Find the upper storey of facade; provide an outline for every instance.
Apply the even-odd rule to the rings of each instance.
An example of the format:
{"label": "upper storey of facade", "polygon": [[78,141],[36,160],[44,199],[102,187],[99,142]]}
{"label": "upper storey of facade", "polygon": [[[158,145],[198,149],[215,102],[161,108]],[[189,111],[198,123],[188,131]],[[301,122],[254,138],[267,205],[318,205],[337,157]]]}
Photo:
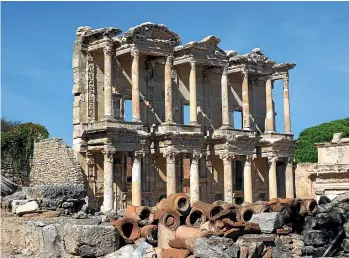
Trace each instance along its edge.
{"label": "upper storey of facade", "polygon": [[[168,130],[176,130],[182,132],[195,132],[205,135],[219,131],[245,132],[246,134],[269,135],[281,134],[292,138],[289,105],[289,71],[296,65],[291,63],[277,63],[267,57],[257,48],[246,54],[240,54],[234,50],[224,51],[219,47],[220,39],[214,36],[208,36],[199,41],[193,41],[183,45],[179,36],[161,24],[143,23],[122,34],[120,29],[114,28],[93,29],[89,27],[79,27],[76,34],[73,62],[74,80],[73,92],[74,96],[73,113],[74,139],[80,138],[84,131],[112,127],[126,127],[147,133],[152,131],[161,132]],[[283,80],[284,114],[279,118],[284,120],[285,130],[279,133],[275,133],[275,108],[272,91],[274,80]],[[124,105],[129,100],[132,104],[132,111],[126,110]],[[237,116],[241,117],[241,125],[234,125]],[[189,113],[189,123],[185,120],[187,109]]]}

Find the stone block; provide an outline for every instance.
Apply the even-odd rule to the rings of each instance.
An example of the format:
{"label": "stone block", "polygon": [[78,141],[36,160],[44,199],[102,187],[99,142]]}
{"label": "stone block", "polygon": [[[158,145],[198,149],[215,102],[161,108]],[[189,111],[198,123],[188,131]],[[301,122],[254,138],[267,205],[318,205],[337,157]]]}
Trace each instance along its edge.
{"label": "stone block", "polygon": [[305,246],[303,247],[302,248],[302,254],[303,256],[320,257],[323,255],[326,250],[326,248],[324,247],[317,247],[309,246]]}
{"label": "stone block", "polygon": [[7,201],[11,204],[12,201],[15,200],[22,200],[26,199],[26,197],[24,193],[22,192],[16,192],[14,193],[1,198],[1,202]]}
{"label": "stone block", "polygon": [[336,226],[342,224],[342,217],[340,213],[334,212],[330,212],[326,213],[322,213],[316,214],[315,219],[316,222],[320,227],[325,226]]}
{"label": "stone block", "polygon": [[39,207],[38,203],[35,201],[31,201],[17,207],[16,210],[16,214],[18,215],[22,215],[27,213],[31,213],[37,210]]}
{"label": "stone block", "polygon": [[124,246],[117,251],[109,254],[104,257],[105,258],[128,258],[133,257],[133,252],[135,248],[134,246],[129,244]]}
{"label": "stone block", "polygon": [[84,254],[85,258],[86,257],[102,256],[111,253],[118,249],[119,245],[119,239],[114,226],[110,226],[92,225],[75,225],[68,223],[64,226],[62,234],[63,238],[65,244],[66,250],[69,254],[76,255],[80,255]]}
{"label": "stone block", "polygon": [[16,209],[21,205],[28,203],[28,200],[13,200],[11,203],[11,212],[15,214],[16,213]]}
{"label": "stone block", "polygon": [[326,244],[330,242],[331,239],[326,231],[316,230],[310,230],[304,234],[304,241],[305,245],[314,246],[321,246]]}
{"label": "stone block", "polygon": [[233,240],[231,239],[224,238],[220,237],[212,237],[208,238],[200,238],[194,241],[194,256],[197,257],[206,258],[235,257],[239,257],[239,251],[240,249],[238,245],[235,245]]}
{"label": "stone block", "polygon": [[259,225],[262,233],[273,233],[273,231],[277,228],[278,228],[282,227],[283,223],[283,220],[278,212],[263,212],[265,213],[254,214],[249,222],[260,224]]}

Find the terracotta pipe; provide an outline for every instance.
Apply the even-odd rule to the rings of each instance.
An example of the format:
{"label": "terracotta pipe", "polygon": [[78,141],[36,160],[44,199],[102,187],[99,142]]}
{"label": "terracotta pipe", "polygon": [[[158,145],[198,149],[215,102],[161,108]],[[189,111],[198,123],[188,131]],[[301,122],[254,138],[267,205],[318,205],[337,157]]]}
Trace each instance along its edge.
{"label": "terracotta pipe", "polygon": [[178,239],[186,239],[198,236],[202,237],[203,233],[199,228],[195,228],[182,225],[178,227],[175,233],[175,237]]}
{"label": "terracotta pipe", "polygon": [[171,248],[182,249],[186,249],[185,241],[184,239],[180,239],[177,238],[169,240],[169,243],[168,243]]}
{"label": "terracotta pipe", "polygon": [[255,215],[255,210],[250,206],[252,205],[244,205],[239,208],[240,219],[243,221],[249,221],[252,217],[254,213]]}
{"label": "terracotta pipe", "polygon": [[151,215],[151,211],[149,207],[145,206],[140,206],[128,205],[125,211],[124,217],[133,219],[137,221],[143,220],[145,219],[149,219]]}
{"label": "terracotta pipe", "polygon": [[220,200],[218,200],[214,202],[211,204],[220,206],[225,210],[237,210],[239,206],[240,205],[234,204],[233,204]]}
{"label": "terracotta pipe", "polygon": [[195,227],[199,227],[204,223],[206,222],[206,216],[200,208],[192,208],[190,213],[187,217],[185,221],[185,224],[188,226]]}
{"label": "terracotta pipe", "polygon": [[188,214],[190,210],[190,201],[188,196],[184,193],[178,193],[176,194],[171,194],[166,198],[162,199],[157,205],[157,210],[162,211],[177,213],[181,216],[184,216]]}
{"label": "terracotta pipe", "polygon": [[236,238],[244,234],[244,229],[240,228],[232,228],[224,232],[224,237],[229,238]]}
{"label": "terracotta pipe", "polygon": [[202,210],[207,217],[209,219],[210,219],[214,216],[222,211],[224,209],[220,206],[211,204],[200,201],[198,201],[194,203],[191,205],[195,208],[198,208]]}
{"label": "terracotta pipe", "polygon": [[131,243],[140,237],[140,230],[138,226],[136,221],[132,219],[128,218],[122,218],[124,219],[116,220],[112,221],[112,223],[115,227],[119,233],[121,237],[125,240],[126,243]]}
{"label": "terracotta pipe", "polygon": [[158,211],[158,210],[154,212],[152,216],[152,220],[153,221],[149,222],[155,225],[158,224],[161,218],[165,212],[166,211]]}
{"label": "terracotta pipe", "polygon": [[317,202],[313,199],[303,199],[303,205],[306,211],[309,215],[314,215],[317,211],[318,207],[317,206]]}
{"label": "terracotta pipe", "polygon": [[160,219],[159,223],[163,224],[164,225],[168,228],[174,231],[175,230],[180,226],[180,216],[176,213],[174,213],[164,212],[161,218]]}
{"label": "terracotta pipe", "polygon": [[244,229],[245,233],[253,234],[257,234],[261,233],[261,230],[258,223],[256,223],[246,222],[245,225]]}
{"label": "terracotta pipe", "polygon": [[278,198],[274,198],[269,201],[269,205],[272,206],[276,205],[276,203],[280,203],[287,206],[287,207],[291,208],[292,214],[293,215],[303,214],[306,213],[303,203],[303,200],[302,200],[298,198],[283,198],[285,199]]}
{"label": "terracotta pipe", "polygon": [[157,244],[158,240],[158,226],[156,225],[148,225],[141,228],[141,236],[145,238],[150,244],[155,245]]}
{"label": "terracotta pipe", "polygon": [[225,218],[228,218],[232,220],[236,221],[236,211],[234,210],[230,210],[230,209],[228,210],[224,210],[214,216],[210,219],[210,221],[221,220]]}
{"label": "terracotta pipe", "polygon": [[162,257],[165,258],[185,258],[189,256],[190,254],[191,253],[187,250],[185,249],[181,249],[170,248],[163,250]]}

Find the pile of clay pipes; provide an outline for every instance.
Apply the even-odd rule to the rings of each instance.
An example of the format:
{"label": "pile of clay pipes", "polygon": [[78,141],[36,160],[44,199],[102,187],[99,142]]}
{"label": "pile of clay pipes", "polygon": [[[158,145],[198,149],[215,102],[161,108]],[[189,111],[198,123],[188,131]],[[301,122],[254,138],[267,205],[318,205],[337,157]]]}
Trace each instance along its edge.
{"label": "pile of clay pipes", "polygon": [[141,237],[154,246],[160,248],[163,258],[172,257],[175,253],[177,257],[187,257],[193,253],[193,244],[195,239],[212,235],[228,238],[236,240],[240,236],[246,233],[253,234],[261,233],[259,225],[260,224],[249,222],[253,215],[264,212],[279,212],[284,222],[282,228],[275,229],[277,234],[287,234],[292,232],[297,226],[297,218],[301,216],[310,215],[316,213],[317,209],[317,202],[313,199],[306,199],[306,200],[286,198],[287,199],[273,199],[268,202],[245,203],[240,206],[222,201],[216,201],[211,204],[200,201],[198,201],[190,205],[189,197],[184,193],[170,194],[167,198],[161,200],[155,207],[139,206],[129,205],[125,211],[124,218],[112,221],[123,241],[120,245],[130,244]]}

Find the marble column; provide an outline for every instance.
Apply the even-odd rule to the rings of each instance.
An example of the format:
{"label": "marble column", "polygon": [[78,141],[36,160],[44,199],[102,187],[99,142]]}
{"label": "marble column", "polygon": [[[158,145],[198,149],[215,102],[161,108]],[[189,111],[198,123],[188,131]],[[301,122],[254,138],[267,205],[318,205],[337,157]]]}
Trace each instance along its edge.
{"label": "marble column", "polygon": [[113,167],[114,169],[113,161],[115,150],[111,147],[104,147],[103,153],[104,155],[104,169],[103,167],[104,173],[104,199],[102,209],[102,211],[106,211],[113,210],[114,208],[114,189],[113,184],[114,178],[114,174]]}
{"label": "marble column", "polygon": [[286,198],[294,198],[294,181],[293,164],[293,160],[290,156],[287,161],[285,175],[286,194]]}
{"label": "marble column", "polygon": [[221,88],[222,108],[222,128],[229,128],[230,126],[229,107],[229,99],[228,80],[227,69],[228,68],[224,67],[221,79]]}
{"label": "marble column", "polygon": [[167,56],[165,66],[165,72],[164,76],[165,80],[165,122],[169,123],[173,123],[173,102],[172,83],[171,75],[172,71],[172,67],[173,57],[171,56]]}
{"label": "marble column", "polygon": [[96,174],[95,170],[96,168],[95,159],[93,153],[89,151],[87,151],[86,154],[86,169],[87,173],[86,173],[88,185],[87,193],[89,198],[88,197],[88,201],[87,205],[92,208],[97,208],[94,206],[96,201],[95,197],[96,187],[95,189],[96,177],[95,179]]}
{"label": "marble column", "polygon": [[167,184],[167,195],[176,193],[177,186],[176,185],[176,158],[175,153],[171,152],[166,154],[166,170],[167,180],[166,178]]}
{"label": "marble column", "polygon": [[283,89],[284,107],[284,123],[285,133],[291,133],[291,129],[290,114],[290,109],[289,90],[289,79],[288,74],[287,76],[283,78]]}
{"label": "marble column", "polygon": [[191,162],[190,173],[190,196],[191,204],[192,204],[200,199],[199,190],[199,169],[198,165],[200,157],[200,154],[197,153],[193,153]]}
{"label": "marble column", "polygon": [[190,74],[189,88],[190,94],[190,124],[196,125],[197,123],[197,104],[196,85],[196,64],[195,60],[191,60],[190,63],[191,67]]}
{"label": "marble column", "polygon": [[224,155],[220,157],[223,161],[224,169],[224,201],[231,203],[233,202],[233,179],[234,181],[232,166],[232,157],[228,155]]}
{"label": "marble column", "polygon": [[104,119],[111,119],[112,117],[112,55],[113,45],[111,42],[107,42],[107,44],[103,47],[104,57]]}
{"label": "marble column", "polygon": [[242,84],[242,94],[243,112],[243,129],[248,130],[250,130],[250,117],[249,98],[249,93],[248,76],[248,72],[246,69],[243,73],[244,76]]}
{"label": "marble column", "polygon": [[250,155],[246,156],[244,166],[244,176],[243,180],[244,184],[244,202],[247,202],[252,203],[252,173],[251,169],[252,165],[252,156],[248,156]]}
{"label": "marble column", "polygon": [[266,118],[265,123],[266,129],[265,127],[265,132],[273,132],[275,131],[274,124],[274,116],[273,99],[272,90],[273,86],[273,82],[269,76],[268,75],[266,82]]}
{"label": "marble column", "polygon": [[141,160],[143,156],[142,153],[137,153],[136,151],[134,158],[132,169],[132,205],[139,206],[143,205],[142,204],[142,197],[141,178]]}
{"label": "marble column", "polygon": [[140,105],[140,101],[139,80],[139,52],[137,49],[133,49],[131,53],[133,58],[132,63],[132,121],[135,122],[141,122]]}
{"label": "marble column", "polygon": [[269,200],[273,198],[277,198],[277,177],[276,164],[277,158],[275,157],[270,157],[268,158],[269,166],[269,171],[268,175],[269,181]]}

